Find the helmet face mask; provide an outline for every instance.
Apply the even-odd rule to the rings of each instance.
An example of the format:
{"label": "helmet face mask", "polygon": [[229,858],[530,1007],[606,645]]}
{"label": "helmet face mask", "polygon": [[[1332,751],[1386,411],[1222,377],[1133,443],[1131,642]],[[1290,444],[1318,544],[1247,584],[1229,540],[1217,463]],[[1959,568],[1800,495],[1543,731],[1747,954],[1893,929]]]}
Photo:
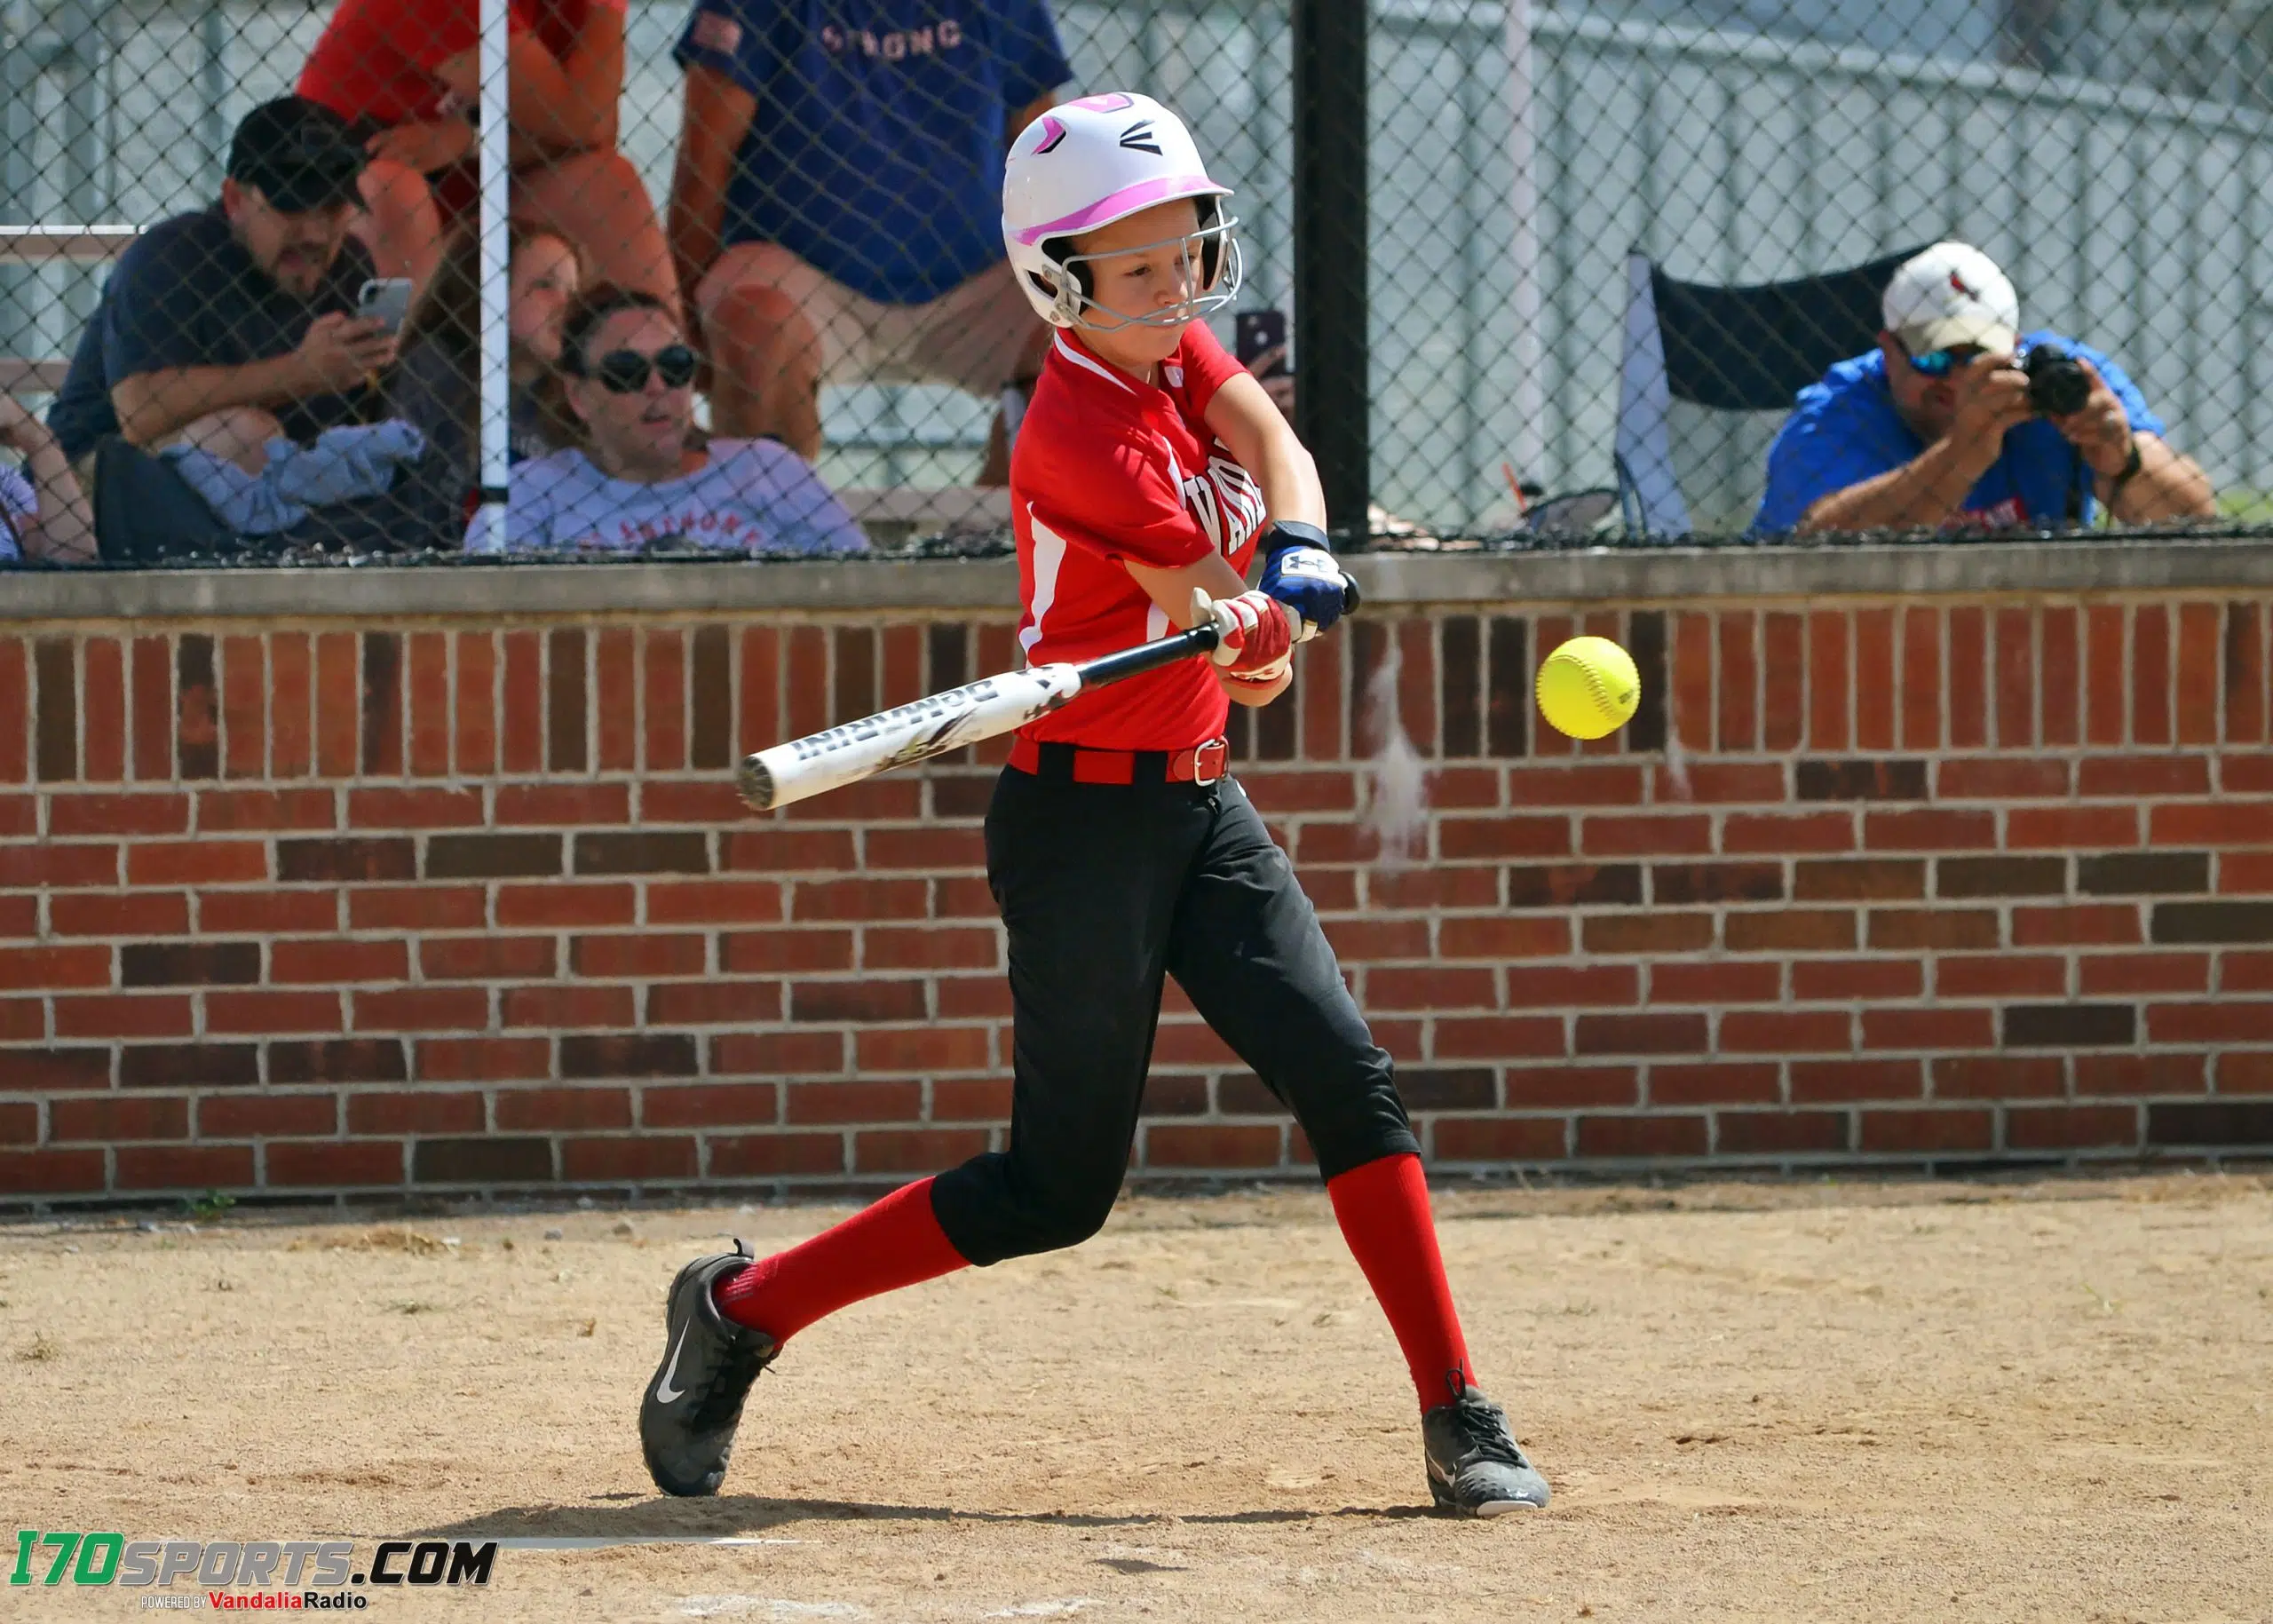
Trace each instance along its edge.
{"label": "helmet face mask", "polygon": [[[1228,307],[1239,291],[1244,268],[1233,219],[1221,204],[1230,189],[1210,179],[1189,132],[1174,113],[1149,97],[1108,91],[1062,104],[1038,116],[1013,142],[1005,164],[1003,224],[1005,247],[1018,285],[1038,313],[1053,326],[1096,332],[1178,328]],[[1128,256],[1151,254],[1181,242],[1182,297],[1168,307],[1143,313],[1121,312],[1097,296],[1097,267]],[[1189,200],[1197,210],[1196,230],[1100,251],[1074,252],[1074,242],[1125,219],[1177,200]]]}
{"label": "helmet face mask", "polygon": [[[1229,307],[1243,283],[1243,250],[1236,235],[1237,219],[1212,208],[1215,220],[1188,234],[1101,252],[1065,252],[1072,240],[1054,237],[1041,244],[1042,256],[1057,274],[1047,279],[1055,324],[1095,332],[1110,332],[1129,328],[1179,328]],[[1139,315],[1126,313],[1099,300],[1095,294],[1096,278],[1089,268],[1174,245],[1181,245],[1176,262],[1186,296],[1169,305]],[[1045,281],[1041,273],[1033,273],[1035,284]]]}

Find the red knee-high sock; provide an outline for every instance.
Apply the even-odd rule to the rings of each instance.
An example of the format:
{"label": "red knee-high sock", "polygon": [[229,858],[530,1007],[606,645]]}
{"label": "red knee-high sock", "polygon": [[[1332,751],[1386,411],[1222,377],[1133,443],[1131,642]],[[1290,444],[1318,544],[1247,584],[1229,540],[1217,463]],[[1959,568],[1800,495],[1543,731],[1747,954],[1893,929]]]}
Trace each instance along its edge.
{"label": "red knee-high sock", "polygon": [[1406,1361],[1423,1412],[1451,1400],[1472,1380],[1465,1344],[1441,1260],[1420,1157],[1405,1153],[1381,1158],[1330,1179],[1327,1186],[1343,1236],[1389,1319]]}
{"label": "red knee-high sock", "polygon": [[931,1198],[932,1178],[907,1185],[804,1243],[755,1263],[714,1287],[714,1300],[725,1319],[764,1331],[780,1343],[814,1321],[859,1300],[921,1282],[967,1266],[934,1216]]}

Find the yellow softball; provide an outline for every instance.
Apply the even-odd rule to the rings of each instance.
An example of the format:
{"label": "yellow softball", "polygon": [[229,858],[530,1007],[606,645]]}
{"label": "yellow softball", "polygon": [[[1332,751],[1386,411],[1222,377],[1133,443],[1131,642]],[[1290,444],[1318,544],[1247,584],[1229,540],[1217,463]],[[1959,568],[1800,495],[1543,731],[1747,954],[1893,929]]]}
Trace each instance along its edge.
{"label": "yellow softball", "polygon": [[1564,642],[1549,654],[1537,674],[1536,700],[1542,717],[1560,733],[1586,741],[1604,737],[1632,719],[1641,694],[1638,673],[1631,656],[1620,646],[1603,637],[1581,636]]}

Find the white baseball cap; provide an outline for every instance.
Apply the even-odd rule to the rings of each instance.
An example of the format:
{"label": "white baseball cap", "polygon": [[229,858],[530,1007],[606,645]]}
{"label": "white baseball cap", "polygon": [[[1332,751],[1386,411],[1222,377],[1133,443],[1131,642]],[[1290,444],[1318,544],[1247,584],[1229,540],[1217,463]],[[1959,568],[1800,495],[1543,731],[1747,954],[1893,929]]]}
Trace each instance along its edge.
{"label": "white baseball cap", "polygon": [[1944,241],[1911,257],[1897,269],[1882,297],[1883,325],[1914,353],[1968,345],[1995,353],[2010,353],[2017,343],[2020,323],[2017,297],[2010,281],[1988,257],[1970,245]]}

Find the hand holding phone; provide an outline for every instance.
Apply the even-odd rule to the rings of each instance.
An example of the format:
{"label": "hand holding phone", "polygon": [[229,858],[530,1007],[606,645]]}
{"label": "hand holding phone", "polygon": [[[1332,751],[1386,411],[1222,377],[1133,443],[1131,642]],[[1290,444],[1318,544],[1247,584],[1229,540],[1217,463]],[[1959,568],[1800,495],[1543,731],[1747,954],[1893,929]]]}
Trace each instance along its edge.
{"label": "hand holding phone", "polygon": [[361,319],[332,311],[313,318],[295,353],[298,365],[298,383],[293,392],[296,397],[345,392],[360,384],[374,384],[379,373],[394,362],[396,347],[394,337],[374,329]]}
{"label": "hand holding phone", "polygon": [[1237,360],[1256,378],[1279,410],[1291,422],[1295,414],[1295,382],[1288,360],[1286,313],[1274,308],[1238,312],[1235,318],[1235,353]]}
{"label": "hand holding phone", "polygon": [[1287,319],[1284,312],[1275,309],[1239,311],[1235,317],[1235,358],[1260,379],[1288,376],[1290,369],[1287,363]]}
{"label": "hand holding phone", "polygon": [[409,278],[368,279],[362,283],[357,296],[356,313],[359,319],[378,321],[388,337],[397,336],[408,316],[413,283]]}

